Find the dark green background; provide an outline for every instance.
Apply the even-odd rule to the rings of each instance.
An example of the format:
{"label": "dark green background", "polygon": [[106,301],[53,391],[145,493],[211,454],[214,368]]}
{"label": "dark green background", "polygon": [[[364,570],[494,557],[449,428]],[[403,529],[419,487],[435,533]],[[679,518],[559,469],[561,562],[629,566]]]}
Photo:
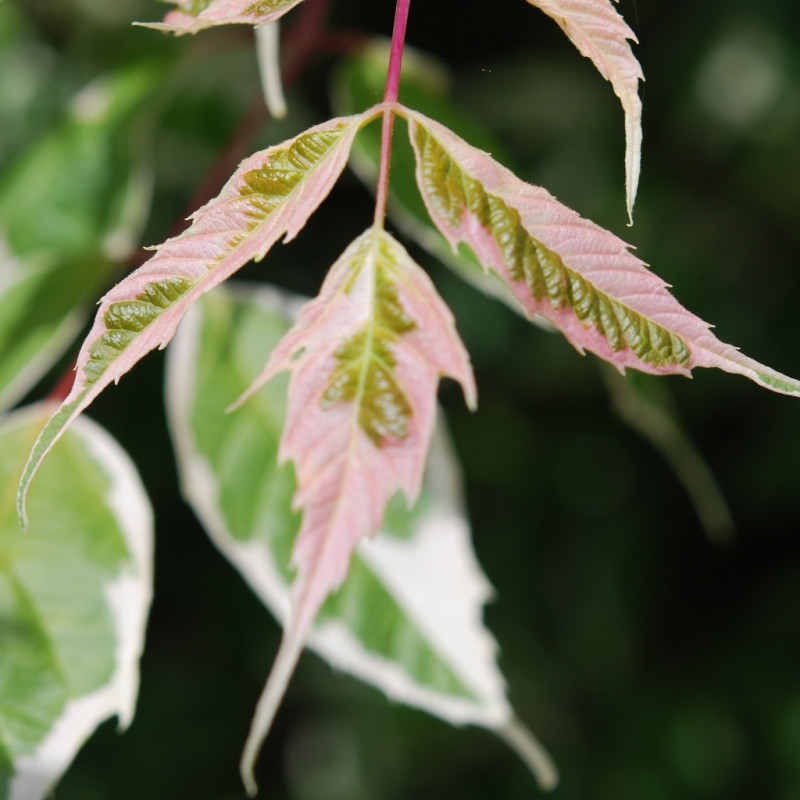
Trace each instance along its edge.
{"label": "dark green background", "polygon": [[[734,376],[699,371],[693,380],[631,377],[645,394],[662,393],[717,476],[739,528],[728,547],[710,544],[681,485],[663,459],[613,413],[596,358],[581,358],[560,339],[527,324],[415,250],[452,306],[477,370],[481,408],[469,415],[453,385],[442,392],[463,464],[477,552],[498,594],[485,616],[499,642],[512,703],[548,746],[563,773],[558,800],[796,800],[800,795],[800,499],[800,405]],[[521,1],[414,0],[407,41],[429,52],[454,76],[452,97],[497,134],[527,179],[632,242],[688,308],[716,325],[717,336],[781,371],[800,377],[800,9],[795,0],[622,0],[619,7],[640,38],[636,53],[645,69],[643,173],[633,229],[625,228],[622,112],[611,90],[547,17]],[[218,557],[178,495],[161,405],[161,355],[154,355],[96,403],[92,414],[112,430],[137,461],[157,509],[156,589],[136,720],[122,738],[108,722],[82,751],[56,792],[59,800],[154,798],[217,800],[242,797],[236,766],[252,710],[278,644],[278,629],[231,568]],[[160,241],[174,226],[258,91],[249,34],[242,28],[177,40],[127,25],[133,19],[157,20],[166,7],[144,0],[4,0],[16,22],[0,48],[20,47],[19,74],[36,78],[24,110],[1,102],[0,166],[58,119],[70,94],[96,74],[163,48],[182,59],[183,78],[154,142],[157,190],[144,244]],[[259,763],[263,797],[301,800],[535,797],[538,789],[515,756],[482,729],[453,730],[424,714],[389,705],[381,696],[306,656],[301,664]],[[306,232],[245,275],[314,293],[328,265],[371,220],[370,198],[353,177],[346,176]],[[289,96],[294,115],[281,129],[285,136],[328,116],[326,84],[331,57],[321,54],[310,62]],[[332,0],[332,28],[389,35],[394,5],[387,1]],[[243,156],[277,136],[267,127],[248,144]],[[67,365],[66,360],[34,394],[43,395]]]}

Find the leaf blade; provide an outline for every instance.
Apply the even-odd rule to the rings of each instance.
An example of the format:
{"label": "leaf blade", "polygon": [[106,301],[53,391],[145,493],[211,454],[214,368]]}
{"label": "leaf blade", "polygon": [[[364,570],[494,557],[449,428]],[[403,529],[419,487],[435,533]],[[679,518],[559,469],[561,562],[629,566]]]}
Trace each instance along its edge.
{"label": "leaf blade", "polygon": [[246,24],[257,26],[270,24],[298,5],[303,0],[167,0],[179,6],[179,8],[168,12],[161,23],[136,23],[142,26],[173,33],[177,35],[192,34],[207,28],[230,24]]}
{"label": "leaf blade", "polygon": [[[4,671],[0,702],[0,757],[9,754],[13,774],[5,785],[5,771],[0,769],[0,794],[35,800],[47,796],[88,736],[105,719],[116,714],[123,728],[131,722],[138,686],[138,667],[152,591],[152,511],[133,465],[110,436],[89,420],[82,420],[58,446],[31,497],[31,528],[22,535],[9,501],[0,504],[0,593],[3,597],[5,622],[0,637]],[[29,406],[0,420],[0,485],[12,486],[45,409]]]}
{"label": "leaf blade", "polygon": [[[482,621],[482,608],[492,592],[472,549],[455,456],[438,422],[429,453],[421,497],[411,510],[393,497],[378,537],[361,543],[355,552],[344,585],[323,604],[306,645],[335,668],[377,687],[393,701],[417,707],[456,725],[480,724],[504,738],[514,725],[503,678],[496,667],[497,647]],[[278,620],[284,623],[290,611],[290,549],[300,524],[290,505],[295,486],[290,468],[277,468],[276,457],[285,415],[285,384],[275,379],[233,415],[222,414],[231,397],[246,389],[252,374],[259,368],[294,319],[299,300],[268,287],[238,286],[234,283],[216,290],[193,308],[169,349],[167,359],[167,408],[183,492],[212,540]],[[531,747],[515,740],[511,744],[531,761]],[[537,772],[540,782],[553,781],[551,770]]]}
{"label": "leaf blade", "polygon": [[491,269],[503,279],[531,316],[539,313],[555,325],[580,353],[588,349],[623,372],[628,366],[652,374],[689,374],[694,367],[713,367],[744,376],[781,394],[800,394],[800,383],[741,354],[738,349],[715,338],[708,324],[686,310],[670,295],[667,285],[633,254],[622,240],[560,204],[546,190],[526,184],[486,154],[474,148],[441,125],[408,108],[398,111],[409,120],[410,135],[417,158],[417,182],[433,221],[454,249],[462,242],[469,244],[487,270]]}
{"label": "leaf blade", "polygon": [[71,391],[39,436],[23,472],[18,493],[18,512],[25,521],[25,494],[40,462],[64,430],[112,381],[116,382],[150,350],[166,347],[184,313],[200,295],[220,283],[250,260],[260,260],[281,237],[287,242],[296,235],[329,192],[345,166],[350,146],[358,129],[378,113],[373,109],[358,115],[328,121],[244,160],[217,197],[191,216],[192,224],[184,233],[159,245],[154,256],[105,295],[79,354],[76,365],[77,375]]}
{"label": "leaf blade", "polygon": [[331,269],[318,297],[303,309],[295,326],[271,355],[267,365],[246,396],[280,371],[291,370],[288,413],[279,458],[294,461],[298,486],[293,505],[305,513],[291,556],[298,573],[292,589],[292,611],[284,630],[284,638],[260,700],[242,760],[242,775],[249,792],[255,791],[252,767],[317,613],[328,594],[343,584],[352,551],[361,539],[378,532],[387,503],[399,489],[412,504],[419,493],[435,417],[435,391],[441,374],[455,378],[461,385],[469,406],[475,405],[475,387],[468,356],[456,334],[453,319],[425,274],[391,236],[373,227],[356,239]]}
{"label": "leaf blade", "polygon": [[625,116],[626,148],[625,164],[626,170],[626,200],[629,219],[632,225],[633,207],[639,180],[641,158],[642,128],[641,124],[642,106],[638,91],[638,82],[644,78],[639,62],[632,53],[630,42],[637,42],[636,36],[612,5],[610,0],[526,0],[556,21],[581,54],[590,59],[603,77],[611,83],[614,91],[621,103]]}

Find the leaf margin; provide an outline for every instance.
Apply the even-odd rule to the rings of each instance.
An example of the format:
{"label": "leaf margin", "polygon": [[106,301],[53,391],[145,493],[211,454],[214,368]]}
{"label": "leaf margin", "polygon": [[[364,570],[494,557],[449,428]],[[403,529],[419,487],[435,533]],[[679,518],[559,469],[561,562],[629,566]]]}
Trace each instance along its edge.
{"label": "leaf margin", "polygon": [[[163,349],[172,337],[183,314],[195,299],[224,280],[250,260],[260,261],[279,239],[286,243],[292,240],[327,196],[346,165],[350,146],[358,130],[378,116],[383,109],[379,105],[351,117],[333,119],[307,129],[293,137],[257,153],[242,162],[217,196],[191,215],[191,225],[182,233],[155,247],[155,255],[108,292],[101,301],[94,323],[81,348],[76,365],[76,378],[71,391],[45,426],[35,443],[21,476],[17,494],[17,512],[24,529],[26,522],[25,500],[30,483],[43,459],[67,427],[112,381],[116,382],[147,353],[156,348]],[[304,137],[312,137],[341,128],[339,136],[329,149],[332,153],[319,161],[307,182],[300,182],[296,190],[307,207],[292,215],[285,205],[266,210],[260,205],[255,216],[263,212],[266,219],[261,238],[253,233],[260,231],[257,220],[244,235],[234,230],[230,238],[220,242],[220,205],[236,202],[245,190],[240,184],[241,176],[264,172],[264,159],[287,152]],[[188,260],[180,249],[198,239],[210,249],[211,265],[195,266],[198,276],[194,281],[179,276],[177,280],[169,274],[160,280],[148,281],[150,274],[161,275],[159,259]],[[132,328],[141,355],[130,358],[126,336]],[[117,370],[102,367],[93,377],[86,370],[104,359]],[[322,183],[322,189],[308,200],[308,182]],[[155,318],[161,318],[163,311],[167,322],[154,331],[149,326]],[[136,303],[162,309],[152,312]],[[109,325],[107,318],[113,311],[113,322]],[[202,256],[192,256],[193,263],[199,261]],[[224,250],[221,258],[214,250]],[[253,211],[244,210],[246,215],[253,216]],[[147,313],[151,318],[143,323]]]}

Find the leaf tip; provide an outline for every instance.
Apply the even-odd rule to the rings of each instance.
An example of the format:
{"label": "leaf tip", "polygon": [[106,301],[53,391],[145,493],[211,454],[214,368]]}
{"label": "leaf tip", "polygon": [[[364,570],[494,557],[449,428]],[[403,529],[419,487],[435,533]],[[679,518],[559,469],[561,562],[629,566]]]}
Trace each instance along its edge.
{"label": "leaf tip", "polygon": [[248,797],[254,797],[259,789],[254,776],[255,764],[262,745],[268,733],[279,706],[285,694],[288,684],[304,646],[306,633],[304,628],[298,627],[296,619],[294,623],[287,623],[283,639],[271,671],[258,702],[239,764],[240,775]]}
{"label": "leaf tip", "polygon": [[518,719],[518,718],[514,717],[497,731],[498,735],[516,752],[533,774],[541,790],[546,791],[553,791],[559,784],[559,775],[558,770],[548,752],[531,731]]}

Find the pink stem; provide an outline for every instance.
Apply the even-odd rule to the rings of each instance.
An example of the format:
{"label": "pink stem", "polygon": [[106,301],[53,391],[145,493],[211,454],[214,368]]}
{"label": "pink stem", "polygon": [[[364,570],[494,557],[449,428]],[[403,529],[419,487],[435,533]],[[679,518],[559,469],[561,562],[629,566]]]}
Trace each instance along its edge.
{"label": "pink stem", "polygon": [[374,225],[382,227],[385,216],[388,193],[391,146],[394,121],[394,114],[391,106],[398,98],[401,72],[410,0],[397,0],[391,47],[384,98],[385,107],[382,122],[380,167],[376,198]]}

